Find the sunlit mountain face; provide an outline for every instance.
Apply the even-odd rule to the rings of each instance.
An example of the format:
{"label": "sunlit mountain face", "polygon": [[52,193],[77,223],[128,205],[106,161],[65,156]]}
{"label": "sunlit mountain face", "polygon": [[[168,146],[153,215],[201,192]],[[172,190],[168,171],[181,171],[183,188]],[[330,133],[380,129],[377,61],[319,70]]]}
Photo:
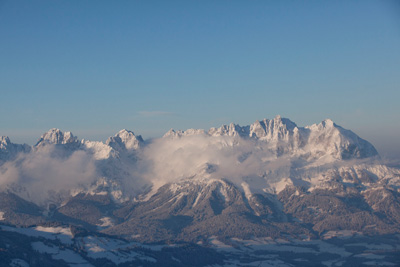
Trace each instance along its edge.
{"label": "sunlit mountain face", "polygon": [[42,135],[35,146],[13,144],[8,137],[0,137],[0,254],[7,266],[12,264],[45,265],[64,264],[101,265],[188,266],[259,266],[309,266],[313,264],[331,266],[400,264],[400,193],[400,169],[385,165],[372,144],[329,120],[301,128],[288,119],[278,116],[273,119],[264,119],[247,126],[232,124],[206,130],[192,129],[181,131],[171,129],[161,138],[148,141],[128,130],[122,130],[105,142],[80,140],[71,133],[53,129]]}

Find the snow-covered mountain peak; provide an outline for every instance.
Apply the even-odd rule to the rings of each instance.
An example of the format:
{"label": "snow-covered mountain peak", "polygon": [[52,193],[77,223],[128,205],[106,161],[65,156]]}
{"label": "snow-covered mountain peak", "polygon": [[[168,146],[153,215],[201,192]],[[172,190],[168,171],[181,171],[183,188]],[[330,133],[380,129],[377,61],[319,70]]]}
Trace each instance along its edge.
{"label": "snow-covered mountain peak", "polygon": [[289,119],[287,118],[283,118],[279,117],[279,120],[277,120],[275,117],[275,122],[277,123],[279,122],[280,125],[282,125],[282,127],[286,127],[288,130],[292,130],[296,127],[297,127],[296,123],[295,123]]}
{"label": "snow-covered mountain peak", "polygon": [[167,133],[164,134],[163,138],[170,138],[174,139],[175,138],[179,138],[185,136],[202,135],[206,134],[204,133],[206,132],[202,129],[188,129],[184,131],[180,130],[175,131],[174,129],[170,129]]}
{"label": "snow-covered mountain peak", "polygon": [[175,137],[176,135],[176,131],[175,130],[171,128],[168,132],[163,135],[163,138],[168,137]]}
{"label": "snow-covered mountain peak", "polygon": [[249,135],[265,141],[271,142],[284,141],[289,141],[289,137],[293,134],[293,130],[298,126],[293,122],[286,118],[282,118],[278,114],[273,120],[265,119],[259,122],[258,120],[250,126],[250,131]]}
{"label": "snow-covered mountain peak", "polygon": [[[296,125],[294,122],[287,118],[283,118],[279,115],[278,115],[273,118],[275,119],[269,120],[274,122],[274,124],[280,127],[286,126],[287,129],[291,129],[297,126]],[[264,119],[264,121],[266,120],[268,119]]]}
{"label": "snow-covered mountain peak", "polygon": [[331,119],[326,119],[321,122],[317,124],[313,124],[309,126],[305,126],[305,128],[315,131],[320,131],[336,129],[338,128],[338,124],[337,126]]}
{"label": "snow-covered mountain peak", "polygon": [[52,128],[47,132],[43,134],[35,146],[37,147],[42,146],[48,144],[67,144],[78,143],[78,140],[76,136],[75,136],[70,132],[63,132],[59,129],[55,128]]}
{"label": "snow-covered mountain peak", "polygon": [[[377,156],[379,154],[371,143],[361,138],[353,132],[335,124],[332,120],[326,119],[320,123],[304,127],[309,133],[307,147],[312,151],[324,151],[324,153],[332,155],[337,159],[364,158]],[[316,154],[320,156],[320,153]]]}
{"label": "snow-covered mountain peak", "polygon": [[331,119],[327,119],[317,124],[303,127],[298,127],[292,120],[278,116],[272,119],[257,120],[252,124],[248,126],[241,126],[233,123],[216,128],[212,128],[208,131],[192,129],[184,131],[176,131],[172,129],[163,136],[173,138],[178,138],[195,135],[202,135],[210,137],[219,137],[223,136],[247,139],[251,139],[262,142],[277,156],[303,156],[311,160],[319,158],[326,155],[326,160],[335,160],[372,157],[377,155],[376,149],[368,142],[360,138],[356,134],[337,125]]}
{"label": "snow-covered mountain peak", "polygon": [[11,144],[11,142],[8,136],[0,136],[0,149],[6,149],[9,144]]}
{"label": "snow-covered mountain peak", "polygon": [[24,152],[29,152],[31,149],[31,147],[25,144],[15,144],[11,142],[8,136],[0,136],[0,167],[2,162],[2,161],[6,161],[12,159],[14,159],[19,153]]}
{"label": "snow-covered mountain peak", "polygon": [[135,136],[134,132],[131,131],[126,129],[123,129],[119,131],[115,136],[118,136],[122,138],[127,138],[125,139],[132,137],[130,136]]}
{"label": "snow-covered mountain peak", "polygon": [[127,150],[135,150],[139,148],[142,144],[144,142],[141,136],[140,135],[136,136],[134,132],[124,129],[120,131],[113,137],[109,137],[106,142],[106,145],[108,145],[118,150],[119,147],[125,148]]}
{"label": "snow-covered mountain peak", "polygon": [[232,123],[228,125],[222,125],[221,127],[217,128],[211,128],[208,132],[209,135],[214,136],[235,136],[248,137],[249,135],[249,128],[248,126],[242,127],[236,124]]}
{"label": "snow-covered mountain peak", "polygon": [[130,141],[136,140],[140,138],[140,139],[142,138],[138,136],[137,138],[134,133],[134,132],[124,129],[122,130],[121,130],[114,136],[120,138],[122,142],[127,143],[132,142]]}
{"label": "snow-covered mountain peak", "polygon": [[326,119],[321,122],[321,123],[325,128],[334,127],[336,126],[334,122],[330,119]]}

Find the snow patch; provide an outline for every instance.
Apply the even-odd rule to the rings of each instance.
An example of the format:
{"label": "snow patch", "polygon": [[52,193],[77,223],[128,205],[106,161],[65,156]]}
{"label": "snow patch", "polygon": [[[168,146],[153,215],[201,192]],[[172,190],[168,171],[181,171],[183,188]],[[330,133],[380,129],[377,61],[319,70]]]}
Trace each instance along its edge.
{"label": "snow patch", "polygon": [[58,234],[62,234],[68,236],[72,238],[73,236],[71,231],[70,228],[60,227],[48,227],[36,226],[38,227],[34,228],[35,230],[43,232]]}
{"label": "snow patch", "polygon": [[216,236],[211,236],[209,239],[212,245],[217,248],[220,249],[224,249],[224,250],[228,249],[229,250],[233,250],[231,249],[236,250],[231,246],[226,244],[218,240]]}
{"label": "snow patch", "polygon": [[103,258],[108,259],[116,264],[120,264],[138,259],[155,263],[157,262],[156,259],[149,257],[145,255],[140,252],[135,252],[134,249],[138,244],[133,242],[125,242],[121,240],[114,239],[102,237],[89,236],[84,238],[79,239],[78,242],[85,248],[87,252],[87,256],[94,259]]}
{"label": "snow patch", "polygon": [[72,234],[69,228],[57,227],[45,227],[39,226],[35,228],[18,228],[7,226],[3,226],[3,224],[0,228],[1,229],[5,231],[15,232],[29,236],[36,237],[41,237],[52,240],[58,240],[65,244],[73,244],[72,238]]}
{"label": "snow patch", "polygon": [[347,239],[352,237],[356,235],[362,235],[362,233],[356,231],[350,230],[342,230],[338,231],[329,231],[323,235],[323,239],[327,240],[335,237],[343,239]]}
{"label": "snow patch", "polygon": [[202,193],[200,192],[196,194],[198,195],[197,196],[193,204],[193,208],[194,207],[198,204],[198,202],[200,199],[202,195]]}
{"label": "snow patch", "polygon": [[103,143],[104,142],[92,141],[82,141],[83,144],[87,151],[88,151],[93,154],[94,158],[97,160],[103,160],[115,155],[115,151],[109,146]]}
{"label": "snow patch", "polygon": [[275,183],[271,184],[271,185],[274,189],[275,193],[278,194],[282,191],[288,186],[294,185],[290,178],[284,178],[279,181]]}
{"label": "snow patch", "polygon": [[58,247],[47,245],[41,242],[34,242],[31,244],[33,249],[40,253],[45,253],[50,254],[53,259],[58,260],[62,260],[66,262],[70,265],[88,266],[93,266],[79,255],[71,250],[67,249],[61,249]]}
{"label": "snow patch", "polygon": [[252,194],[249,186],[248,183],[244,182],[242,182],[241,185],[244,191],[245,195],[248,200],[250,200],[250,199],[252,196]]}
{"label": "snow patch", "polygon": [[99,220],[103,223],[99,224],[96,225],[101,229],[103,229],[109,227],[114,226],[114,224],[113,220],[109,217],[104,217]]}

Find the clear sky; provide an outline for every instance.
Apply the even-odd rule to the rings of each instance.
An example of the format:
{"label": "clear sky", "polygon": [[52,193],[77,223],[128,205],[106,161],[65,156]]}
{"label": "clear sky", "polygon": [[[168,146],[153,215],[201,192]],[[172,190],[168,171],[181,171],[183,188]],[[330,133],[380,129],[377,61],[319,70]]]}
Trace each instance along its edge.
{"label": "clear sky", "polygon": [[390,1],[163,1],[0,1],[0,135],[8,135],[13,142],[33,144],[41,134],[52,127],[72,132],[79,137],[94,140],[104,140],[124,127],[147,138],[160,136],[170,129],[208,128],[233,122],[246,126],[258,119],[272,118],[277,114],[289,118],[301,126],[319,122],[328,117],[338,124],[355,132],[375,145],[381,153],[395,155],[400,149],[400,1]]}

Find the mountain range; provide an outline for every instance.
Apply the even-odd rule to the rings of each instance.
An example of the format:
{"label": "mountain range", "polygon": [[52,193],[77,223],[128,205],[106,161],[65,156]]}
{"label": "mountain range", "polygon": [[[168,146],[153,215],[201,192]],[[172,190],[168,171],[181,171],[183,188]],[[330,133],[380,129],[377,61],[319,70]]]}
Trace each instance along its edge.
{"label": "mountain range", "polygon": [[[273,241],[281,247],[284,242],[324,242],[341,240],[343,236],[354,238],[373,238],[384,241],[384,256],[373,258],[378,263],[399,263],[399,258],[395,256],[400,246],[400,199],[400,170],[383,164],[374,146],[351,131],[343,128],[328,119],[310,126],[300,127],[288,119],[277,116],[273,120],[265,119],[246,126],[231,124],[207,130],[191,129],[183,131],[170,130],[162,138],[146,140],[130,131],[122,130],[104,142],[80,140],[70,132],[52,129],[42,135],[34,146],[13,144],[7,136],[0,139],[0,218],[3,233],[26,234],[17,229],[43,229],[51,229],[56,236],[63,233],[53,229],[71,229],[70,247],[89,264],[100,264],[89,254],[94,251],[81,246],[82,238],[103,238],[111,242],[129,242],[136,245],[127,251],[138,253],[138,247],[147,246],[153,252],[155,245],[186,244],[209,256],[210,261],[198,261],[200,266],[211,264],[220,265],[244,265],[257,262],[269,262],[267,266],[296,264],[294,255],[288,262],[279,255],[271,261],[260,260],[259,251],[248,258],[248,262],[243,258],[244,248],[253,246],[257,242],[265,247]],[[197,265],[193,262],[184,260],[180,252],[177,261],[167,262],[165,256],[156,256],[143,249],[143,258],[132,257],[125,261],[114,261],[104,253],[112,248],[99,251],[99,257],[112,265],[135,263],[158,266],[165,264],[178,266]],[[330,266],[354,264],[353,258],[346,257],[347,250],[340,254],[329,251],[325,258],[321,256],[319,263],[330,261]],[[314,254],[310,252],[303,265],[311,265]],[[372,259],[360,256],[358,262],[364,264]],[[303,248],[317,245],[295,243]],[[49,263],[57,257],[49,257]],[[43,241],[33,240],[32,244]],[[9,257],[10,263],[16,258]],[[52,247],[60,246],[52,242]]]}

